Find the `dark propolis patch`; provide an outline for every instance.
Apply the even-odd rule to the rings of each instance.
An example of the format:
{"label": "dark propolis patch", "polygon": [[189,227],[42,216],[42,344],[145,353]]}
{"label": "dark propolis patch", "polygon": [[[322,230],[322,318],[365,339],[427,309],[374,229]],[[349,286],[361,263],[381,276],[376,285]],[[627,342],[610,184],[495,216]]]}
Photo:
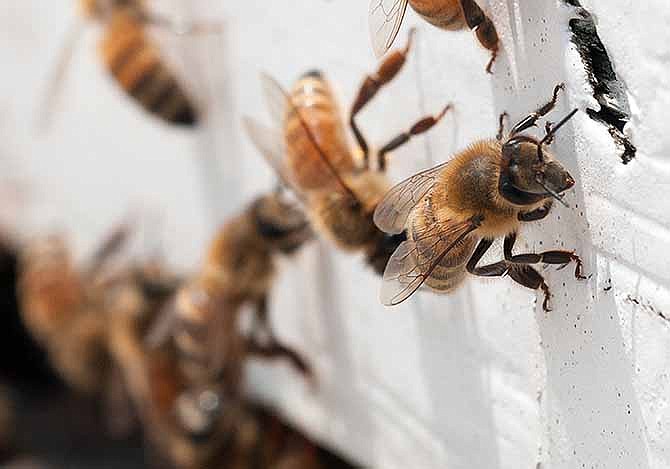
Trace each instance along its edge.
{"label": "dark propolis patch", "polygon": [[577,47],[587,72],[588,77],[593,89],[593,95],[601,106],[600,110],[587,109],[587,113],[592,119],[605,125],[616,144],[621,150],[621,160],[625,165],[634,158],[636,153],[636,148],[624,134],[623,130],[630,117],[630,109],[623,83],[618,78],[605,48],[598,35],[596,27],[591,14],[581,6],[579,0],[563,0],[568,4],[574,6],[579,17],[571,19],[569,23],[572,34],[572,41]]}

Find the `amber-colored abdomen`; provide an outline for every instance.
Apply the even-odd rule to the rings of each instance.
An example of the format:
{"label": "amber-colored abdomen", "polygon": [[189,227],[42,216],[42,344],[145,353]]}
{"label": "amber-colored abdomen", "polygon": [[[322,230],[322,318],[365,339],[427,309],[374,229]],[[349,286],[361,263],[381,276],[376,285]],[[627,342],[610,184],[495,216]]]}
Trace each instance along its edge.
{"label": "amber-colored abdomen", "polygon": [[[319,72],[309,72],[298,81],[291,92],[292,101],[309,127],[317,142],[336,170],[341,174],[351,171],[354,167],[354,163],[347,140],[338,106],[327,82]],[[317,189],[332,185],[334,181],[333,175],[310,140],[299,119],[292,111],[285,118],[284,127],[287,150],[287,166],[296,184],[303,190]]]}
{"label": "amber-colored abdomen", "polygon": [[466,27],[466,23],[458,0],[410,0],[409,2],[413,9],[427,21],[436,27],[447,30],[458,30]]}
{"label": "amber-colored abdomen", "polygon": [[110,72],[125,91],[151,113],[172,124],[191,126],[196,124],[197,116],[194,108],[182,87],[177,81],[174,75],[163,62],[158,50],[144,31],[143,26],[130,9],[122,8],[113,14],[101,43],[100,48],[103,59]]}

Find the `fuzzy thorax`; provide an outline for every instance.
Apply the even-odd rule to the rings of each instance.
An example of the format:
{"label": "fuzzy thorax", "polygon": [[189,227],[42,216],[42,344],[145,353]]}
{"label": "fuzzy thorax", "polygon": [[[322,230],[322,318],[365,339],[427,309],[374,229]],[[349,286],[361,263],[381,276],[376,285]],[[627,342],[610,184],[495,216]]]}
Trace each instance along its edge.
{"label": "fuzzy thorax", "polygon": [[430,194],[428,203],[434,214],[435,221],[443,223],[449,220],[463,222],[477,215],[483,215],[484,220],[477,232],[483,238],[496,238],[517,231],[519,226],[518,214],[521,210],[530,211],[542,205],[543,201],[531,206],[517,206],[504,199],[498,191],[502,157],[502,146],[500,142],[491,139],[477,141],[455,156],[438,177],[439,182]]}

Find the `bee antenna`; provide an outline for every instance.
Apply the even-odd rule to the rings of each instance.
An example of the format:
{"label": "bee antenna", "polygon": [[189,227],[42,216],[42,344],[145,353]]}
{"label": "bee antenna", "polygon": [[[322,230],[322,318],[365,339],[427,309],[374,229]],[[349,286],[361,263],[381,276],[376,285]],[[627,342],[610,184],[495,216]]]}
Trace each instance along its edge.
{"label": "bee antenna", "polygon": [[538,178],[535,180],[544,188],[546,192],[563,205],[567,208],[569,208],[569,206],[563,201],[563,197],[552,189],[548,188],[544,182]]}
{"label": "bee antenna", "polygon": [[540,142],[540,146],[551,140],[558,130],[574,116],[578,111],[576,107],[566,116],[562,119],[555,125],[551,129]]}

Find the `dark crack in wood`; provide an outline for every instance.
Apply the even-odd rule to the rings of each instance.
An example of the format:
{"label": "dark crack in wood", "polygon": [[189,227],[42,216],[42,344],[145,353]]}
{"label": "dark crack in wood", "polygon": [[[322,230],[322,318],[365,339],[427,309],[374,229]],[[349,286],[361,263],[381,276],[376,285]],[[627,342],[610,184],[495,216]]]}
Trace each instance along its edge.
{"label": "dark crack in wood", "polygon": [[600,110],[587,109],[587,114],[594,120],[606,126],[615,143],[621,150],[621,159],[623,164],[627,164],[635,157],[636,148],[624,133],[624,128],[630,119],[630,108],[624,85],[617,75],[605,48],[599,37],[592,15],[580,5],[579,0],[563,0],[568,4],[576,8],[578,17],[570,20],[569,24],[572,34],[572,41],[576,46],[586,70],[589,81],[593,89],[593,95],[600,105]]}

